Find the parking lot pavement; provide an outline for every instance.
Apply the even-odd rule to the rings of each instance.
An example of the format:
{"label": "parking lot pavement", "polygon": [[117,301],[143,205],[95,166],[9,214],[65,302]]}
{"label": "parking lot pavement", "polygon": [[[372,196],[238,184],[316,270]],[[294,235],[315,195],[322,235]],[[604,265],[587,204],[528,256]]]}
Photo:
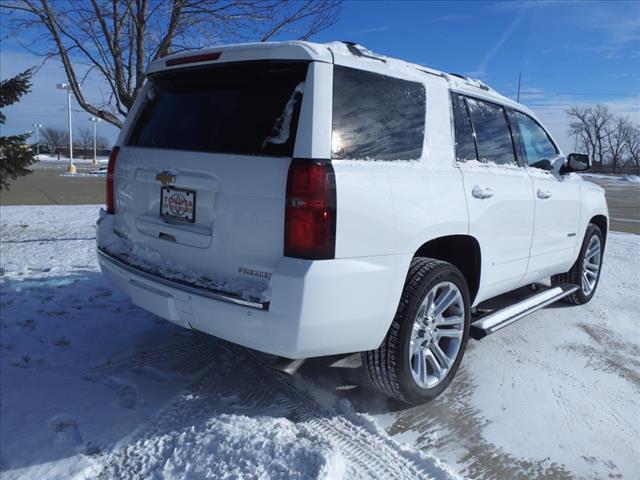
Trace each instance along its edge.
{"label": "parking lot pavement", "polygon": [[640,234],[640,183],[623,181],[615,177],[606,178],[605,176],[599,177],[589,176],[584,178],[605,188],[607,201],[610,213],[610,226],[611,230]]}

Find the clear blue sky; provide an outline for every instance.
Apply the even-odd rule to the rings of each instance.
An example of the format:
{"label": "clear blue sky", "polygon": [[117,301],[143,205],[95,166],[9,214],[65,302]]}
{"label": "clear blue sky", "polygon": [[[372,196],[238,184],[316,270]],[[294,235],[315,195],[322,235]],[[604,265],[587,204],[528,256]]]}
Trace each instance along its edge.
{"label": "clear blue sky", "polygon": [[[518,73],[522,74],[522,102],[535,110],[566,150],[571,150],[572,143],[565,135],[567,125],[565,109],[574,104],[606,103],[616,113],[627,116],[640,124],[640,2],[590,1],[494,2],[345,1],[339,23],[315,37],[314,41],[349,40],[360,43],[374,51],[443,70],[481,78],[503,94],[515,97]],[[7,110],[8,120],[5,130],[9,133],[22,132],[35,122],[65,127],[64,93],[55,90],[55,82],[64,80],[59,67],[52,63],[41,70],[35,79],[33,93],[19,105]],[[3,44],[1,66],[4,78],[37,61],[10,41]],[[88,126],[86,113],[76,112],[78,125]],[[114,140],[116,131],[105,125],[102,132]]]}

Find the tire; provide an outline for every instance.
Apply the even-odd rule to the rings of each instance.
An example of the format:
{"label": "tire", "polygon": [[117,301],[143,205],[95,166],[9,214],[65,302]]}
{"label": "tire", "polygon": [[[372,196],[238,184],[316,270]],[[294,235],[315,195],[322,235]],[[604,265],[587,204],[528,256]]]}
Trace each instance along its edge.
{"label": "tire", "polygon": [[[580,305],[585,304],[592,299],[596,291],[602,269],[602,263],[604,251],[604,240],[603,235],[599,227],[594,224],[589,224],[586,231],[578,258],[572,267],[568,272],[558,275],[552,276],[551,281],[552,285],[567,284],[575,284],[579,286],[578,290],[562,300],[566,302],[575,305]],[[597,240],[599,247],[599,251],[598,268],[595,274],[594,282],[591,288],[585,289],[582,276],[585,265],[585,260],[589,260],[586,256],[590,255],[589,246]],[[588,261],[587,263],[593,263]]]}
{"label": "tire", "polygon": [[[369,379],[375,388],[390,398],[409,404],[419,404],[429,401],[441,394],[452,380],[461,362],[468,338],[470,321],[470,298],[467,284],[463,276],[457,268],[446,262],[428,258],[414,258],[411,263],[397,312],[386,336],[378,349],[362,353],[363,365]],[[439,308],[446,304],[455,295],[451,305],[439,312]],[[435,365],[446,366],[438,372]],[[446,324],[454,321],[460,323]]]}

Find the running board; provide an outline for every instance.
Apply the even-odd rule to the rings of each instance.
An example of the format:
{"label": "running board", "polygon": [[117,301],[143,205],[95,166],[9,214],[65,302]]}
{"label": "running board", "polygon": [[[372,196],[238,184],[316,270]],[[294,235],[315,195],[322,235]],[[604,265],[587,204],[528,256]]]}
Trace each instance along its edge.
{"label": "running board", "polygon": [[559,300],[575,292],[579,287],[573,284],[564,284],[559,286],[551,287],[521,301],[491,313],[473,322],[470,327],[470,331],[469,335],[474,339],[478,340],[503,328],[546,306]]}

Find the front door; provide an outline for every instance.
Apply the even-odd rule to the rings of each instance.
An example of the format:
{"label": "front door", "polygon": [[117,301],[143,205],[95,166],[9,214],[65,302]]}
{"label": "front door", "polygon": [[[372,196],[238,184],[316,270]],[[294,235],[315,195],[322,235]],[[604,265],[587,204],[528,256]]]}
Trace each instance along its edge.
{"label": "front door", "polygon": [[527,277],[534,280],[569,270],[573,261],[576,248],[580,241],[578,234],[580,211],[580,179],[573,175],[559,175],[559,168],[563,161],[559,156],[559,151],[547,133],[534,119],[520,112],[513,112],[512,117],[517,125],[519,142],[527,164],[527,169],[533,183],[535,210],[535,225]]}

